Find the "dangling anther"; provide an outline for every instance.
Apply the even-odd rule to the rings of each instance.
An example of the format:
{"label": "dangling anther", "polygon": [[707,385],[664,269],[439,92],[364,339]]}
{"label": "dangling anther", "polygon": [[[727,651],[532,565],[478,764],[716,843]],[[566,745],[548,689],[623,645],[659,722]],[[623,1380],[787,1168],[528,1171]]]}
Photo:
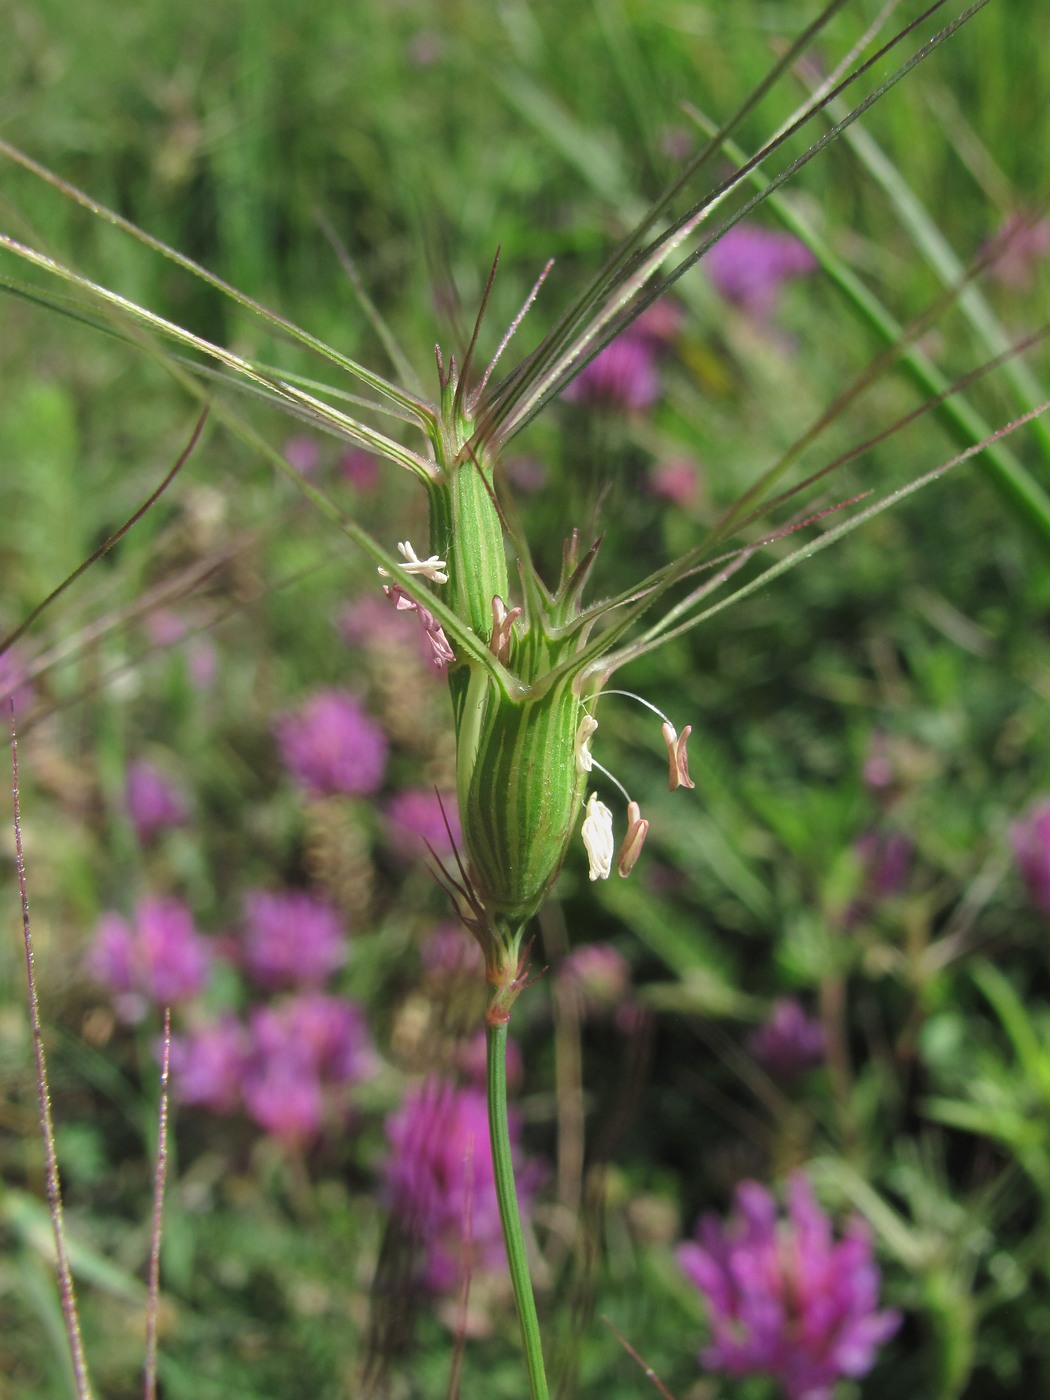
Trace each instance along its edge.
{"label": "dangling anther", "polygon": [[680,786],[691,789],[696,786],[689,776],[686,745],[693,726],[687,725],[679,737],[670,721],[665,721],[662,726],[663,737],[667,746],[669,761],[669,791],[674,791]]}
{"label": "dangling anther", "polygon": [[649,821],[641,817],[639,805],[631,800],[628,805],[628,830],[620,849],[617,861],[617,866],[620,876],[625,878],[629,875],[641,852],[649,827]]}

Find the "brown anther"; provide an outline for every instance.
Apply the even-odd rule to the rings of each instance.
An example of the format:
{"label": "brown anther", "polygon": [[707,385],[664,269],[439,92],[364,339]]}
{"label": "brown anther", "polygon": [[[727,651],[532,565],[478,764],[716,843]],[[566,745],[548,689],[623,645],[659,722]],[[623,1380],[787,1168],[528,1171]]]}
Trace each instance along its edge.
{"label": "brown anther", "polygon": [[685,727],[680,737],[669,722],[663,722],[662,731],[667,748],[669,760],[669,791],[674,791],[680,786],[692,789],[696,786],[689,776],[686,745],[692,730],[691,725]]}
{"label": "brown anther", "polygon": [[502,599],[497,595],[492,598],[493,629],[490,641],[490,649],[499,662],[506,663],[509,657],[509,648],[513,625],[523,611],[520,606],[508,610]]}
{"label": "brown anther", "polygon": [[628,829],[618,855],[617,866],[620,876],[625,878],[629,875],[641,852],[649,827],[649,822],[641,817],[639,805],[631,800],[628,804]]}

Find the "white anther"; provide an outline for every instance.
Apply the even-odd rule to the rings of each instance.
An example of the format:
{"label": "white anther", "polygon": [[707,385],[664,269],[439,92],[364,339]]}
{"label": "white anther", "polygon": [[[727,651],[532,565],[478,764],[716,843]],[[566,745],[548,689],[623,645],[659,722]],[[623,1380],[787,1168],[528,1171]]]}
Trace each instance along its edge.
{"label": "white anther", "polygon": [[588,801],[581,833],[589,861],[589,876],[592,881],[609,878],[615,853],[611,811],[592,793]]}

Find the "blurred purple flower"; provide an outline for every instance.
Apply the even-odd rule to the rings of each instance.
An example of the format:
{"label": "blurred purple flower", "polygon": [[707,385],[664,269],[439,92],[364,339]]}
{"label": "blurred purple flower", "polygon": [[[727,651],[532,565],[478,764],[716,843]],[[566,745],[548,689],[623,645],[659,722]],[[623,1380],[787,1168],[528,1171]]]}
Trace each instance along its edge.
{"label": "blurred purple flower", "polygon": [[6,729],[10,714],[10,702],[13,701],[17,720],[32,703],[34,698],[33,686],[25,679],[26,662],[20,649],[16,646],[12,646],[0,654],[0,706],[3,712],[4,729]]}
{"label": "blurred purple flower", "polygon": [[110,990],[122,1020],[141,1021],[150,1003],[159,1006],[173,1005],[196,995],[206,985],[211,959],[208,947],[197,931],[188,908],[174,898],[147,898],[137,903],[131,925],[115,912],[104,913],[98,921],[94,942],[88,956],[88,968],[92,975]]}
{"label": "blurred purple flower", "polygon": [[674,505],[685,507],[692,504],[697,498],[700,481],[699,470],[694,463],[686,459],[679,458],[652,465],[648,473],[648,489],[650,494]]}
{"label": "blurred purple flower", "polygon": [[871,828],[860,836],[854,844],[854,852],[862,872],[862,882],[860,891],[847,910],[843,920],[844,926],[849,928],[871,916],[880,903],[901,892],[906,884],[914,851],[914,844],[910,837],[900,832]]}
{"label": "blurred purple flower", "polygon": [[458,976],[464,973],[484,978],[484,961],[479,944],[458,922],[448,921],[435,928],[421,950],[421,958],[424,970],[433,977]]}
{"label": "blurred purple flower", "polygon": [[877,1311],[880,1274],[874,1262],[869,1230],[858,1217],[848,1223],[842,1240],[834,1241],[829,1221],[817,1204],[803,1172],[789,1178],[787,1220],[778,1221],[776,1204],[770,1192],[756,1182],[741,1183],[736,1192],[736,1214],[727,1227],[712,1215],[700,1220],[696,1241],[680,1245],[676,1255],[683,1272],[705,1297],[713,1340],[700,1356],[701,1364],[739,1377],[763,1372],[776,1378],[788,1400],[830,1400],[838,1378],[864,1376],[873,1366],[877,1349],[899,1329],[900,1315],[891,1311]]}
{"label": "blurred purple flower", "polygon": [[[490,1147],[485,1092],[478,1088],[459,1088],[435,1077],[407,1092],[403,1106],[387,1120],[387,1136],[391,1151],[385,1169],[385,1194],[394,1217],[424,1253],[422,1283],[437,1293],[453,1289],[478,1269],[493,1271],[506,1269]],[[520,1204],[524,1210],[535,1184],[536,1172],[526,1167],[518,1171]],[[511,1116],[512,1141],[519,1136],[520,1122]]]}
{"label": "blurred purple flower", "polygon": [[284,763],[295,780],[313,796],[341,794],[357,795],[373,793],[382,782],[387,758],[387,741],[379,725],[370,718],[353,695],[344,691],[326,690],[314,694],[298,711],[279,717],[274,729]]}
{"label": "blurred purple flower", "polygon": [[380,480],[380,463],[376,457],[363,449],[353,448],[345,452],[339,460],[340,472],[345,482],[360,493],[367,494],[375,490]]}
{"label": "blurred purple flower", "polygon": [[346,960],[346,930],[342,918],[329,904],[303,891],[269,892],[255,889],[244,897],[245,917],[243,936],[244,962],[253,978],[265,987],[320,984]]}
{"label": "blurred purple flower", "polygon": [[570,401],[619,410],[631,414],[643,413],[656,402],[660,391],[655,348],[650,338],[635,333],[630,325],[592,359],[566,389],[565,398]]}
{"label": "blurred purple flower", "polygon": [[300,1150],[317,1135],[328,1118],[345,1116],[344,1099],[330,1091],[368,1078],[376,1062],[363,1010],[343,998],[310,992],[273,1006],[257,1007],[250,1015],[251,1049],[245,1069],[243,1091],[245,1105],[250,1115],[269,1135]]}
{"label": "blurred purple flower", "polygon": [[577,997],[582,1017],[595,1016],[615,1010],[628,999],[631,987],[630,967],[623,955],[613,945],[606,943],[583,944],[570,952],[560,965],[560,978],[563,984],[571,988]]}
{"label": "blurred purple flower", "polygon": [[289,438],[284,444],[284,457],[292,469],[304,477],[310,477],[316,472],[321,460],[321,450],[316,440],[305,435],[296,435]]}
{"label": "blurred purple flower", "polygon": [[1050,799],[1046,799],[1031,807],[1023,819],[1011,826],[1010,837],[1015,857],[1026,885],[1031,902],[1042,913],[1050,915]]}
{"label": "blurred purple flower", "polygon": [[141,844],[148,845],[163,829],[185,823],[189,814],[185,798],[170,779],[155,765],[145,760],[136,760],[128,765],[125,783],[125,801],[127,813]]}
{"label": "blurred purple flower", "polygon": [[717,292],[726,300],[739,307],[757,320],[767,321],[774,311],[782,283],[813,271],[817,265],[814,256],[804,244],[792,235],[755,225],[737,225],[729,230],[705,255],[703,264]]}
{"label": "blurred purple flower", "polygon": [[457,803],[453,794],[441,794],[429,789],[408,789],[395,794],[386,805],[386,812],[391,844],[398,853],[408,859],[413,860],[427,854],[428,844],[439,856],[450,855],[454,844],[460,845],[462,837]]}
{"label": "blurred purple flower", "polygon": [[1037,218],[1030,214],[1016,212],[1008,216],[984,250],[990,257],[989,270],[991,275],[1004,285],[1019,291],[1030,289],[1034,282],[1038,263],[1050,257],[1050,217]]}
{"label": "blurred purple flower", "polygon": [[774,1077],[786,1081],[794,1078],[804,1071],[822,1063],[825,1050],[824,1031],[820,1022],[807,1016],[800,1004],[791,997],[775,1000],[769,1019],[750,1036],[747,1047],[758,1064]]}
{"label": "blurred purple flower", "polygon": [[884,793],[892,787],[897,778],[896,768],[887,736],[879,730],[871,736],[863,766],[862,775],[865,786],[878,795]]}
{"label": "blurred purple flower", "polygon": [[171,1045],[171,1069],[177,1096],[183,1104],[203,1106],[218,1114],[229,1115],[240,1105],[242,1083],[248,1058],[249,1040],[245,1027],[230,1014],[219,1021],[202,1025],[183,1035],[173,1037]]}

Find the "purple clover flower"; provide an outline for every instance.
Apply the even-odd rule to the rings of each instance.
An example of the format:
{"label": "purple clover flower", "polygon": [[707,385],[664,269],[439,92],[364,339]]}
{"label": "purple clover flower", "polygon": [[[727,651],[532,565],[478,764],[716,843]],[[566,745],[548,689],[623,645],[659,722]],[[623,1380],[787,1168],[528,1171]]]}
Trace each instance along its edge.
{"label": "purple clover flower", "polygon": [[1050,799],[1046,799],[1031,807],[1023,819],[1011,826],[1010,837],[1015,857],[1026,885],[1032,904],[1042,913],[1050,915]]}
{"label": "purple clover flower", "polygon": [[171,1068],[177,1096],[183,1104],[203,1106],[218,1114],[229,1115],[240,1106],[242,1082],[248,1060],[249,1040],[245,1027],[231,1014],[218,1021],[202,1025],[183,1035],[173,1037],[171,1045]]}
{"label": "purple clover flower", "polygon": [[684,1243],[677,1251],[679,1266],[706,1299],[713,1341],[700,1355],[702,1365],[738,1376],[764,1373],[776,1378],[788,1400],[829,1400],[839,1377],[861,1377],[873,1367],[877,1349],[898,1330],[901,1315],[892,1311],[877,1311],[880,1274],[874,1262],[869,1229],[858,1217],[850,1221],[841,1240],[834,1240],[830,1223],[817,1204],[804,1173],[789,1178],[787,1219],[779,1220],[773,1195],[757,1182],[743,1182],[736,1191],[736,1213],[727,1227],[713,1215],[700,1221],[695,1242]]}
{"label": "purple clover flower", "polygon": [[660,393],[658,362],[664,349],[677,333],[681,318],[679,309],[672,301],[655,302],[592,359],[566,389],[565,396],[567,400],[614,409],[630,414],[643,414],[656,402]]}
{"label": "purple clover flower", "polygon": [[650,494],[676,506],[687,507],[695,503],[699,494],[700,472],[696,464],[684,458],[674,458],[651,466],[648,473],[647,487]]}
{"label": "purple clover flower", "polygon": [[565,399],[598,407],[617,409],[628,414],[643,414],[656,402],[660,391],[654,347],[648,338],[633,333],[629,326],[590,361],[565,390]]}
{"label": "purple clover flower", "polygon": [[426,789],[407,789],[394,795],[387,804],[386,814],[391,844],[398,853],[408,859],[414,860],[426,854],[428,846],[440,856],[451,855],[454,844],[461,845],[462,836],[457,804],[454,796]]}
{"label": "purple clover flower", "polygon": [[1008,216],[998,231],[986,246],[985,252],[990,256],[989,273],[1001,283],[1017,291],[1028,291],[1034,284],[1039,264],[1050,257],[1050,218],[1016,212]]}
{"label": "purple clover flower", "polygon": [[251,1047],[244,1072],[243,1097],[248,1113],[266,1133],[296,1150],[303,1150],[318,1134],[327,1120],[345,1118],[345,1096],[337,1091],[369,1077],[376,1062],[363,1011],[356,1004],[339,997],[309,991],[276,1006],[257,1007],[250,1016]]}
{"label": "purple clover flower", "polygon": [[387,741],[379,725],[370,718],[352,693],[325,689],[313,695],[300,709],[279,718],[275,730],[284,763],[295,780],[313,796],[370,794],[380,786],[385,770],[387,755]]}
{"label": "purple clover flower", "polygon": [[793,997],[775,1000],[769,1019],[750,1036],[747,1047],[759,1065],[775,1078],[787,1081],[795,1078],[804,1071],[822,1063],[825,1051],[825,1041],[823,1027],[820,1022],[807,1016],[801,1005]]}
{"label": "purple clover flower", "polygon": [[261,985],[272,988],[299,985],[320,985],[346,960],[346,932],[343,920],[333,907],[303,891],[269,892],[255,889],[244,897],[245,919],[243,938],[244,962],[253,978]]}
{"label": "purple clover flower", "polygon": [[843,920],[848,929],[871,916],[880,903],[900,893],[906,885],[914,852],[914,844],[911,838],[903,833],[873,827],[862,834],[855,843],[854,852],[863,873],[863,882],[859,893],[847,910]]}
{"label": "purple clover flower", "polygon": [[786,281],[813,271],[816,266],[815,257],[801,241],[789,234],[755,225],[737,225],[729,230],[705,255],[703,263],[716,290],[724,299],[738,306],[756,320],[767,321],[775,311],[780,289]]}
{"label": "purple clover flower", "polygon": [[561,964],[560,975],[564,984],[572,989],[578,1000],[581,1017],[599,1016],[615,1010],[628,1000],[631,987],[630,967],[623,955],[613,945],[606,943],[583,944],[570,952]]}
{"label": "purple clover flower", "polygon": [[[478,1088],[458,1088],[449,1082],[434,1078],[408,1091],[402,1107],[387,1119],[387,1135],[391,1150],[385,1171],[385,1189],[391,1212],[424,1254],[422,1284],[435,1292],[449,1292],[478,1269],[493,1272],[506,1268],[490,1146],[485,1092]],[[522,1208],[536,1183],[536,1171],[517,1171]],[[520,1121],[511,1117],[512,1140],[519,1134]]]}
{"label": "purple clover flower", "polygon": [[284,444],[284,457],[293,470],[305,478],[313,476],[319,467],[321,459],[321,449],[316,439],[305,435],[293,435]]}
{"label": "purple clover flower", "polygon": [[121,1019],[136,1021],[143,1019],[150,1003],[161,1007],[185,1001],[200,992],[206,984],[211,960],[207,945],[196,929],[190,911],[174,898],[147,898],[137,903],[131,924],[115,912],[104,913],[98,921],[94,943],[87,958],[90,973],[112,992]]}
{"label": "purple clover flower", "polygon": [[368,495],[379,486],[381,471],[379,460],[372,454],[363,449],[353,448],[346,451],[339,459],[339,470],[345,482],[358,492]]}
{"label": "purple clover flower", "polygon": [[185,797],[157,766],[146,760],[137,760],[128,765],[125,782],[125,802],[127,813],[140,843],[147,846],[164,829],[184,823],[189,815]]}

